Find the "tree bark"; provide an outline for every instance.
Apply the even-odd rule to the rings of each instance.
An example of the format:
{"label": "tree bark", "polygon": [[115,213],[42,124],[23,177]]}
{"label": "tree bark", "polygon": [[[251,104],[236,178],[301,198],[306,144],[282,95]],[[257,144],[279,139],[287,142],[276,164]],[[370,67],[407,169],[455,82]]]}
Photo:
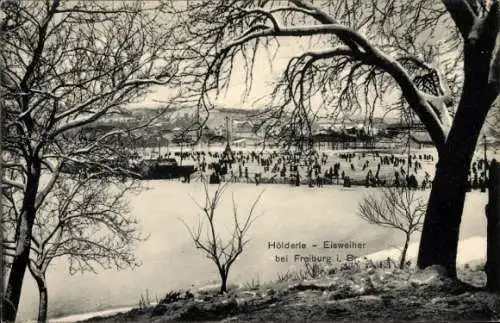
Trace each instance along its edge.
{"label": "tree bark", "polygon": [[36,282],[38,288],[39,296],[39,300],[38,315],[37,322],[44,323],[47,321],[48,298],[47,287],[46,283],[45,272],[41,266],[37,266],[34,262],[31,262],[28,267],[32,275]]}
{"label": "tree bark", "polygon": [[39,301],[38,316],[37,321],[40,323],[45,323],[47,320],[48,298],[47,288],[44,275],[40,277],[38,276],[34,276],[38,287],[39,295]]}
{"label": "tree bark", "polygon": [[405,233],[406,237],[405,239],[405,243],[403,248],[400,260],[399,267],[401,269],[403,269],[406,261],[406,257],[409,244],[410,238],[410,233]]}
{"label": "tree bark", "polygon": [[228,274],[222,269],[219,271],[221,280],[220,294],[223,294],[227,292],[227,282]]}
{"label": "tree bark", "polygon": [[43,323],[47,321],[47,317],[48,299],[47,288],[44,286],[41,290],[39,285],[39,305],[38,322]]}
{"label": "tree bark", "polygon": [[466,187],[465,182],[467,178],[466,172],[468,165],[454,160],[454,156],[450,156],[446,158],[441,157],[437,167],[436,173],[431,192],[421,238],[417,266],[422,269],[432,265],[440,265],[444,267],[450,277],[456,277],[456,259],[461,219],[465,198]]}
{"label": "tree bark", "polygon": [[486,207],[487,227],[487,259],[485,269],[487,280],[486,288],[492,292],[500,292],[500,204],[500,166],[494,159],[490,166],[489,175],[489,199]]}
{"label": "tree bark", "polygon": [[491,57],[491,51],[485,50],[486,46],[476,43],[466,43],[465,47],[464,68],[465,74],[462,96],[451,128],[445,145],[439,152],[439,158],[430,196],[422,233],[417,264],[420,269],[433,265],[439,265],[444,266],[449,277],[456,277],[456,259],[460,226],[466,192],[467,173],[474,153],[481,128],[494,100],[498,94],[495,89],[488,81],[489,65]]}
{"label": "tree bark", "polygon": [[6,288],[5,296],[2,302],[2,310],[3,308],[2,319],[3,322],[14,322],[16,318],[20,299],[25,272],[29,264],[29,260],[32,230],[36,214],[35,203],[39,184],[40,172],[39,163],[35,169],[35,174],[29,175],[26,184],[26,190],[23,203],[23,210],[17,229],[17,240],[16,255],[13,259]]}
{"label": "tree bark", "polygon": [[29,261],[29,249],[25,249],[22,253],[14,258],[11,267],[8,281],[4,299],[2,307],[3,311],[3,317],[2,322],[14,322],[16,318],[20,297],[21,290],[24,276],[28,261]]}

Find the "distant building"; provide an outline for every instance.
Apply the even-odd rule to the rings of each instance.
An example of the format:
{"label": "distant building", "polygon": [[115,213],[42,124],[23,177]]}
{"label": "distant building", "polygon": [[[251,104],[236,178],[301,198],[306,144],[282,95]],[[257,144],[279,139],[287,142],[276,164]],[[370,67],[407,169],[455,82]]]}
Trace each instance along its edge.
{"label": "distant building", "polygon": [[232,127],[231,131],[233,139],[252,139],[256,138],[256,127],[252,121],[248,120],[233,120],[232,123]]}
{"label": "distant building", "polygon": [[342,120],[332,120],[325,118],[323,118],[318,120],[314,126],[314,133],[317,134],[327,131],[341,132],[342,131],[362,131],[366,134],[373,136],[386,129],[386,127],[394,123],[393,119],[384,120],[384,118],[375,118],[371,119],[371,121],[365,118],[346,118]]}
{"label": "distant building", "polygon": [[427,131],[411,131],[410,134],[410,142],[411,148],[421,149],[426,148],[431,148],[435,147],[435,146],[430,136]]}

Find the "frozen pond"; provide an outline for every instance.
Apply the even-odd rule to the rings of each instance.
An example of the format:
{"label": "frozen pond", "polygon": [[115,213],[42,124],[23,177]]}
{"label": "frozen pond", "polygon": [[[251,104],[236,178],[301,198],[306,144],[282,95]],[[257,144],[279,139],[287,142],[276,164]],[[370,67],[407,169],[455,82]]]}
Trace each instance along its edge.
{"label": "frozen pond", "polygon": [[[49,316],[53,317],[137,304],[141,295],[148,291],[155,302],[155,296],[162,298],[169,290],[203,285],[217,281],[218,277],[214,266],[200,251],[195,249],[188,233],[180,218],[193,226],[199,211],[192,198],[202,202],[203,190],[200,183],[185,184],[169,181],[151,181],[146,184],[150,189],[136,196],[130,196],[134,214],[140,218],[144,233],[150,233],[150,238],[138,248],[137,253],[144,265],[133,270],[117,271],[100,271],[97,275],[89,273],[70,276],[63,260],[55,263],[48,270]],[[357,206],[364,193],[375,190],[362,187],[346,189],[334,186],[320,188],[294,187],[279,185],[258,186],[246,184],[233,184],[227,190],[220,208],[221,230],[227,229],[232,211],[231,196],[233,192],[241,213],[248,209],[261,190],[266,189],[255,212],[260,215],[249,232],[250,244],[234,265],[230,273],[229,282],[244,284],[253,280],[266,281],[276,279],[279,272],[300,268],[302,264],[293,262],[293,255],[299,253],[305,256],[313,254],[344,258],[347,252],[330,249],[312,248],[312,244],[322,245],[324,240],[336,242],[353,241],[367,244],[361,249],[352,249],[348,252],[355,255],[369,254],[382,249],[401,246],[402,233],[372,226],[356,217]],[[486,202],[486,193],[468,193],[462,224],[461,239],[485,234],[484,206]],[[25,320],[35,317],[38,299],[34,282],[27,271],[18,319]],[[269,249],[269,243],[275,241],[301,242],[307,244],[307,249],[297,251]],[[289,254],[289,263],[277,263],[275,257]],[[418,193],[427,197],[429,191]]]}

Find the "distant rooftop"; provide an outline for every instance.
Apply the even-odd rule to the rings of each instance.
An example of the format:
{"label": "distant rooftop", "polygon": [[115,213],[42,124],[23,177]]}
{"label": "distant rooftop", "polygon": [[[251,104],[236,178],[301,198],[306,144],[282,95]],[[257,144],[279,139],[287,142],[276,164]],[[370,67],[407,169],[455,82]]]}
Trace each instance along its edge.
{"label": "distant rooftop", "polygon": [[415,132],[411,132],[410,136],[412,140],[418,143],[427,144],[432,144],[433,142],[429,134],[425,131],[419,131]]}

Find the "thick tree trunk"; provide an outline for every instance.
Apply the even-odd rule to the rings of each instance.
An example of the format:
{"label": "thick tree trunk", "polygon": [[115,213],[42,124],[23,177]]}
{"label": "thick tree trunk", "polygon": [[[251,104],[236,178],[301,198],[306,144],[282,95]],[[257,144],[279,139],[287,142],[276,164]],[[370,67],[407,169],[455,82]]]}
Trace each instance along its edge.
{"label": "thick tree trunk", "polygon": [[475,150],[479,134],[488,112],[497,94],[493,88],[488,82],[489,65],[491,53],[481,50],[482,46],[471,44],[466,44],[464,61],[465,69],[464,87],[459,105],[445,145],[439,152],[439,159],[432,187],[422,233],[417,264],[420,269],[433,265],[440,265],[445,267],[450,277],[456,277],[456,259],[460,226],[466,192],[467,172]]}
{"label": "thick tree trunk", "polygon": [[31,237],[33,225],[36,214],[35,204],[39,182],[39,166],[37,172],[38,176],[32,175],[28,176],[23,204],[23,209],[19,223],[18,221],[16,255],[13,259],[6,288],[5,296],[2,305],[3,310],[2,317],[2,322],[14,322],[16,318],[20,299],[24,276],[29,263],[29,258],[31,242]]}
{"label": "thick tree trunk", "polygon": [[487,227],[487,259],[485,269],[487,277],[487,282],[486,286],[489,291],[494,292],[500,292],[500,203],[500,166],[494,159],[490,166],[489,177],[489,199],[486,207]]}
{"label": "thick tree trunk", "polygon": [[422,233],[417,264],[419,268],[423,268],[433,265],[440,265],[446,268],[447,274],[451,277],[456,277],[456,259],[461,218],[465,199],[467,174],[468,164],[456,160],[455,156],[451,155],[445,158],[441,157],[437,167],[431,193],[428,204],[427,212]]}
{"label": "thick tree trunk", "polygon": [[11,267],[4,300],[2,305],[3,313],[2,312],[3,317],[2,322],[14,322],[16,318],[20,297],[23,280],[27,265],[29,261],[29,248],[25,248],[22,253],[14,258]]}

